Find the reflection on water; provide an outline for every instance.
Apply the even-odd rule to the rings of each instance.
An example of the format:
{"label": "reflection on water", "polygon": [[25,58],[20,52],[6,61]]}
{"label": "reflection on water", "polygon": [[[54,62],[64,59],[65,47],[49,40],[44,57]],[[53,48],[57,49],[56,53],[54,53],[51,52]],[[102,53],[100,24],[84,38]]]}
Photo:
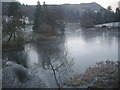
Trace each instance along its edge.
{"label": "reflection on water", "polygon": [[26,61],[28,65],[26,66],[31,67],[32,65],[32,67],[36,64],[38,64],[39,56],[38,58],[38,53],[36,52],[36,48],[30,44],[27,44],[27,46],[26,44],[24,48],[25,54],[27,57],[27,61]]}
{"label": "reflection on water", "polygon": [[117,31],[100,31],[92,30],[92,31],[79,27],[79,24],[69,24],[66,26],[66,30],[65,35],[62,35],[53,40],[47,41],[40,41],[30,44],[26,44],[24,47],[24,49],[16,50],[11,50],[3,51],[3,58],[8,57],[9,59],[10,60],[15,61],[20,64],[29,68],[30,67],[32,67],[37,66],[38,68],[43,67],[41,68],[45,68],[45,66],[49,66],[50,64],[50,62],[46,59],[45,58],[48,53],[48,52],[51,48],[52,52],[50,52],[50,53],[53,59],[57,57],[55,56],[61,56],[64,54],[64,50],[67,49],[70,53],[70,57],[73,58],[74,62],[73,69],[75,72],[82,72],[88,67],[91,65],[92,65],[99,61],[110,60],[118,60],[118,42]]}
{"label": "reflection on water", "polygon": [[117,31],[98,31],[94,30],[90,31],[91,30],[84,29],[80,28],[82,29],[67,31],[66,40],[67,45],[71,53],[72,53],[71,56],[72,57],[74,58],[74,64],[73,68],[75,72],[81,72],[85,71],[85,69],[99,61],[114,60],[118,60],[118,39],[117,35],[118,35]]}

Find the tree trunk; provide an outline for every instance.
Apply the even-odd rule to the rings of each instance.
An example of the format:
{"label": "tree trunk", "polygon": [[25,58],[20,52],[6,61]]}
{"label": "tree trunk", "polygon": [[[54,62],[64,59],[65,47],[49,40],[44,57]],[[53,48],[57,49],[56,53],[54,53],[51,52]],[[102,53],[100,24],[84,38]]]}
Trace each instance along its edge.
{"label": "tree trunk", "polygon": [[14,40],[15,42],[15,37],[16,37],[14,32]]}
{"label": "tree trunk", "polygon": [[60,90],[60,85],[58,81],[56,75],[56,73],[55,68],[54,70],[52,63],[51,66],[53,71],[54,77],[54,78],[59,90]]}
{"label": "tree trunk", "polygon": [[11,34],[8,40],[8,42],[11,40],[12,34]]}

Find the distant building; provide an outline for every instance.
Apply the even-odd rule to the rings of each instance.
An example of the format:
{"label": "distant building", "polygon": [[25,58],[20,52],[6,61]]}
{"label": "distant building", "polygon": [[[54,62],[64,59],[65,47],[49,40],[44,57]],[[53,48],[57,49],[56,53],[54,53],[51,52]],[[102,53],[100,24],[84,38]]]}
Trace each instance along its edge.
{"label": "distant building", "polygon": [[9,16],[4,16],[2,17],[3,21],[8,22],[12,20],[13,16],[7,17]]}
{"label": "distant building", "polygon": [[3,16],[2,19],[6,22],[10,21],[7,19],[9,19],[8,16]]}
{"label": "distant building", "polygon": [[[2,17],[3,21],[8,22],[12,20],[13,16],[7,17],[9,16],[4,16]],[[22,19],[19,19],[23,22],[25,22],[25,24],[29,24],[29,22],[30,22],[28,17],[23,16]]]}
{"label": "distant building", "polygon": [[30,18],[23,16],[21,20],[20,18],[21,21],[27,23],[25,24],[29,24],[29,19]]}

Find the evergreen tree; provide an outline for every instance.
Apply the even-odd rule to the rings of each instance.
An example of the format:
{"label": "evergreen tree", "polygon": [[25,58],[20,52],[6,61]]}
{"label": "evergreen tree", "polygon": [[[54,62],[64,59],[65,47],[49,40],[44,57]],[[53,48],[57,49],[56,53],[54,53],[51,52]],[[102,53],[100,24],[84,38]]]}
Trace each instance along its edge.
{"label": "evergreen tree", "polygon": [[48,24],[49,15],[48,14],[48,8],[46,4],[44,3],[46,2],[43,2],[42,15],[42,23],[47,24]]}
{"label": "evergreen tree", "polygon": [[118,8],[116,8],[116,21],[120,22],[118,21],[120,21],[120,9]]}
{"label": "evergreen tree", "polygon": [[34,24],[33,28],[34,32],[36,32],[40,29],[41,21],[42,23],[41,19],[41,15],[42,17],[41,12],[41,6],[39,1],[38,0],[35,12],[34,20]]}
{"label": "evergreen tree", "polygon": [[58,7],[59,8],[48,8],[48,6],[44,3],[46,2],[43,2],[43,6],[40,5],[40,2],[37,3],[39,4],[37,4],[35,13],[34,24],[33,28],[34,32],[41,33],[41,34],[45,34],[45,35],[49,33],[50,34],[52,35],[57,33],[58,32],[54,29],[56,29],[58,25],[59,26],[61,27],[60,23],[62,23],[63,14],[62,16],[63,12],[62,14],[62,9]]}
{"label": "evergreen tree", "polygon": [[115,20],[114,16],[114,12],[112,11],[112,7],[110,6],[109,5],[105,13],[105,21],[106,23],[113,22],[114,22],[114,18]]}
{"label": "evergreen tree", "polygon": [[112,9],[111,5],[110,7],[109,5],[107,8],[108,11],[111,11]]}
{"label": "evergreen tree", "polygon": [[77,20],[77,22],[80,18],[80,16],[79,11],[76,11],[75,16],[75,20]]}

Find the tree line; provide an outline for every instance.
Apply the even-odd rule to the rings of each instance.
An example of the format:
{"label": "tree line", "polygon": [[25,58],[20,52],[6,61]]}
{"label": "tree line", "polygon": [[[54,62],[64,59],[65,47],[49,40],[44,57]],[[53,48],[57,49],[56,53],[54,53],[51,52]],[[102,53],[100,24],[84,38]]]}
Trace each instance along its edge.
{"label": "tree line", "polygon": [[85,11],[80,18],[80,23],[82,27],[89,27],[87,28],[92,27],[97,24],[101,24],[113,22],[119,22],[120,20],[120,8],[117,7],[115,12],[113,12],[111,6],[107,6],[109,7],[106,9],[102,9],[99,11],[95,11],[85,10]]}

